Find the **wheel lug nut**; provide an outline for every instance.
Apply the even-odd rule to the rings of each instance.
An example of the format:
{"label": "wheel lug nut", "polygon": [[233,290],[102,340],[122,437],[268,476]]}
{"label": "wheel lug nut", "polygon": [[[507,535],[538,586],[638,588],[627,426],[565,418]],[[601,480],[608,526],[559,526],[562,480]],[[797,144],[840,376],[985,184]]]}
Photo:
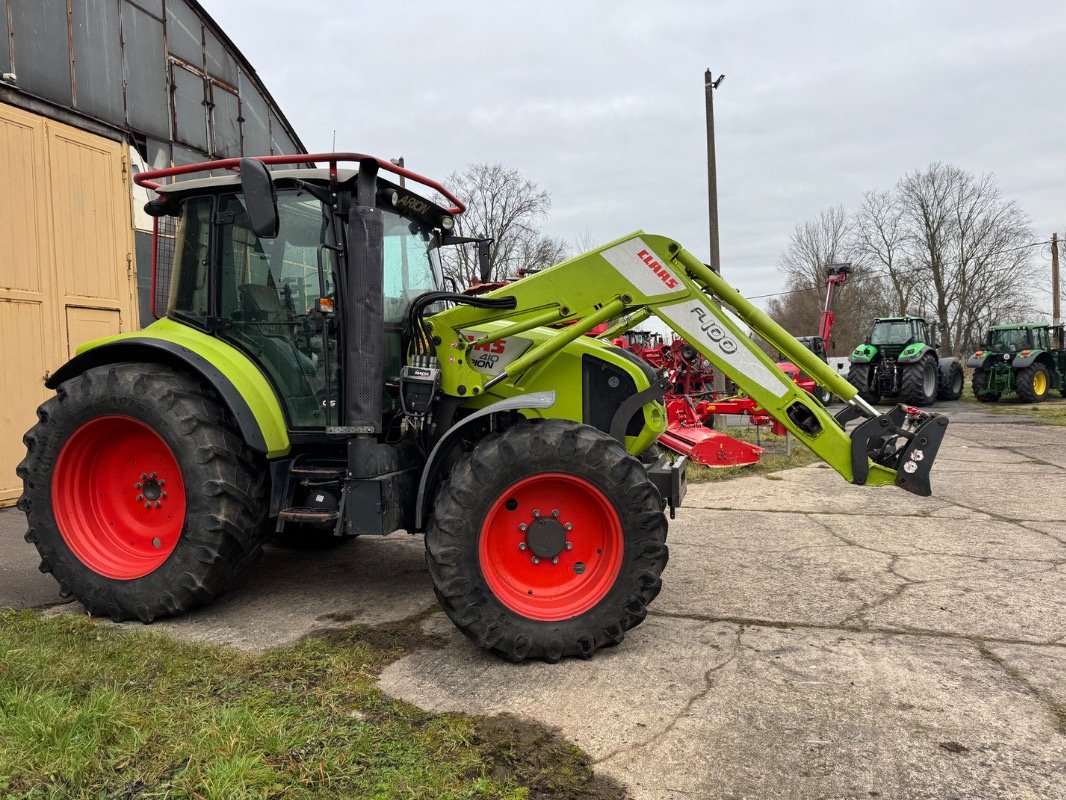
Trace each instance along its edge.
{"label": "wheel lug nut", "polygon": [[524,532],[525,531],[526,531],[528,526],[524,523],[520,523],[518,527],[519,530]]}
{"label": "wheel lug nut", "polygon": [[567,541],[566,543],[565,541],[565,549],[567,550],[571,550],[573,546],[571,542]]}
{"label": "wheel lug nut", "polygon": [[156,472],[152,472],[150,476],[150,478],[154,480],[157,478],[157,474]]}
{"label": "wheel lug nut", "polygon": [[162,491],[160,496],[161,498],[165,498],[167,497],[167,493],[164,491],[163,493]]}
{"label": "wheel lug nut", "polygon": [[156,508],[157,508],[161,507],[162,503],[160,501],[156,501],[154,504]]}
{"label": "wheel lug nut", "polygon": [[532,513],[533,517],[538,518],[541,516],[541,511],[540,513],[539,509],[534,509]]}
{"label": "wheel lug nut", "polygon": [[559,560],[557,556],[552,558],[552,564],[558,564],[559,562]]}
{"label": "wheel lug nut", "polygon": [[147,473],[142,472],[140,475],[140,478],[142,481],[147,479],[148,477]]}
{"label": "wheel lug nut", "polygon": [[149,502],[145,502],[144,507],[146,509],[150,509],[151,507],[151,503]]}
{"label": "wheel lug nut", "polygon": [[144,498],[145,497],[141,494],[139,494],[136,496],[136,500],[139,501],[143,500]]}
{"label": "wheel lug nut", "polygon": [[165,480],[163,479],[159,479],[158,482],[159,486],[161,487],[165,485]]}
{"label": "wheel lug nut", "polygon": [[538,557],[534,556],[532,558],[532,564],[536,565],[540,563],[540,559]]}
{"label": "wheel lug nut", "polygon": [[569,531],[573,529],[573,527],[572,523],[567,523],[563,526],[565,530]]}
{"label": "wheel lug nut", "polygon": [[527,544],[524,542],[520,542],[518,546],[519,551],[525,551],[527,548]]}
{"label": "wheel lug nut", "polygon": [[561,515],[558,509],[553,509],[551,513],[551,514],[553,518],[557,518]]}
{"label": "wheel lug nut", "polygon": [[142,486],[141,482],[137,482],[134,484],[134,488],[136,489],[140,489],[143,487]]}

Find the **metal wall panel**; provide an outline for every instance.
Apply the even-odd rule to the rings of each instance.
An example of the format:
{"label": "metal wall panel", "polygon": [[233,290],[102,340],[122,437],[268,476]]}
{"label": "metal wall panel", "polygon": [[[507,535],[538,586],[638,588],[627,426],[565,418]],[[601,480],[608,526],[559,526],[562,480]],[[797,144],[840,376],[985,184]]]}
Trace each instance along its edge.
{"label": "metal wall panel", "polygon": [[181,145],[176,142],[173,146],[172,155],[174,165],[178,166],[203,162],[205,158],[204,154],[193,149]]}
{"label": "metal wall panel", "polygon": [[121,18],[123,45],[123,68],[126,85],[126,119],[129,126],[138,131],[166,140],[170,138],[170,110],[167,88],[167,65],[163,34],[163,24],[142,11],[124,2],[121,11]]}
{"label": "metal wall panel", "polygon": [[106,120],[122,120],[124,115],[123,90],[123,71],[120,42],[119,5],[113,0],[72,0],[72,26],[74,46],[74,67],[77,109]]}
{"label": "metal wall panel", "polygon": [[253,156],[270,154],[271,141],[270,137],[268,105],[265,99],[242,71],[240,78],[240,94],[242,106],[244,155]]}
{"label": "metal wall panel", "polygon": [[208,145],[206,124],[205,83],[202,77],[172,62],[171,73],[174,88],[172,96],[175,131],[174,136],[175,140],[206,153]]}
{"label": "metal wall panel", "polygon": [[216,84],[212,84],[211,89],[213,102],[211,112],[212,153],[219,156],[229,156],[241,153],[241,132],[239,119],[240,111],[238,96]]}
{"label": "metal wall panel", "polygon": [[149,169],[163,169],[171,166],[171,143],[168,141],[159,141],[152,138],[147,138],[147,162]]}
{"label": "metal wall panel", "polygon": [[[145,11],[150,13],[162,20],[164,15],[163,8],[163,0],[135,0],[135,4]],[[134,0],[124,0],[124,4],[134,2]]]}
{"label": "metal wall panel", "polygon": [[204,64],[202,29],[202,24],[198,16],[183,0],[166,3],[167,44],[171,53],[201,68]]}
{"label": "metal wall panel", "polygon": [[206,70],[209,75],[225,82],[234,87],[238,86],[238,69],[236,60],[215,35],[206,29],[204,34],[205,42],[205,52]]}
{"label": "metal wall panel", "polygon": [[7,15],[6,0],[0,0],[0,72],[5,72],[13,71],[10,62],[9,32]]}
{"label": "metal wall panel", "polygon": [[44,97],[67,107],[72,106],[72,95],[66,7],[66,0],[9,0],[14,39],[15,70],[18,75],[18,86],[28,92]]}
{"label": "metal wall panel", "polygon": [[296,147],[294,143],[279,120],[276,114],[271,110],[269,116],[270,121],[271,143],[271,154],[287,154],[296,152]]}

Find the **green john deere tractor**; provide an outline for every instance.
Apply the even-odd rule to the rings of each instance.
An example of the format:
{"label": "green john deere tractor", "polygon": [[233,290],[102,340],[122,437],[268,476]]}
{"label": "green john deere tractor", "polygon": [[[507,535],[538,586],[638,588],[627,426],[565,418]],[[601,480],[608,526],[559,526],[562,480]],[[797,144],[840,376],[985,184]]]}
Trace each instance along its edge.
{"label": "green john deere tractor", "polygon": [[1063,326],[1056,326],[1053,343],[1049,324],[1023,323],[993,326],[987,333],[985,347],[975,352],[968,361],[967,366],[973,369],[972,386],[976,398],[982,402],[994,402],[1013,392],[1024,401],[1037,402],[1046,399],[1051,391],[1057,389],[1066,397],[1066,349],[1063,342]]}
{"label": "green john deere tractor", "polygon": [[927,406],[938,400],[958,400],[962,393],[964,384],[963,369],[955,357],[939,357],[937,350],[936,324],[919,317],[904,316],[876,319],[870,336],[851,353],[848,380],[868,403],[876,404],[884,397],[895,397],[912,406]]}
{"label": "green john deere tractor", "polygon": [[[164,317],[142,331],[91,341],[46,381],[56,393],[40,407],[19,472],[25,488],[20,503],[45,570],[92,614],[147,622],[209,602],[249,568],[270,536],[347,538],[402,530],[424,533],[430,578],[445,613],[477,644],[513,660],[585,656],[622,640],[658,594],[667,557],[667,520],[685,495],[685,464],[659,455],[654,443],[666,427],[663,377],[622,349],[583,334],[606,321],[624,319],[615,336],[655,314],[848,481],[873,486],[893,484],[918,495],[930,494],[929,472],[946,429],[946,418],[899,407],[880,415],[854,389],[693,255],[669,238],[638,232],[484,295],[445,290],[439,249],[475,241],[452,233],[463,204],[438,183],[378,158],[355,153],[232,159],[139,174],[136,182],[158,192],[146,210],[176,231],[166,242],[157,228],[157,259],[173,244],[172,273]],[[785,377],[750,340],[735,315],[846,404],[836,416]],[[424,185],[445,197],[445,208],[406,187]],[[406,177],[407,186],[383,178],[382,170]],[[325,163],[327,168],[266,168]]]}

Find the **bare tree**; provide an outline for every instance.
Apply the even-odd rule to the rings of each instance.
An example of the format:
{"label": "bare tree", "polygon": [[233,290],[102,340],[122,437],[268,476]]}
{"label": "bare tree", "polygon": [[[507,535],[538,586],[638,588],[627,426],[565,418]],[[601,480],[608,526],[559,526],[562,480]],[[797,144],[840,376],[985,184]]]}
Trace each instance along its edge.
{"label": "bare tree", "polygon": [[920,275],[906,247],[906,231],[904,223],[902,205],[898,196],[892,192],[872,191],[866,193],[856,217],[855,231],[857,248],[864,262],[885,278],[888,297],[893,301],[894,313],[904,315],[921,313],[919,297],[920,291]]}
{"label": "bare tree", "polygon": [[795,335],[814,335],[817,331],[824,298],[828,264],[852,262],[852,272],[848,283],[838,289],[835,302],[836,321],[830,342],[826,343],[830,354],[844,354],[866,336],[873,319],[885,312],[886,302],[880,278],[865,266],[855,221],[843,206],[835,206],[820,212],[817,216],[796,224],[778,266],[787,274],[786,292],[768,303],[768,312],[772,318]]}
{"label": "bare tree", "polygon": [[[563,240],[542,233],[538,227],[548,217],[551,202],[549,194],[532,181],[522,177],[518,170],[497,164],[472,164],[462,172],[450,175],[445,184],[468,206],[466,212],[457,217],[456,235],[493,238],[490,253],[493,264],[492,280],[515,276],[521,270],[535,271],[552,265],[566,258],[569,248]],[[444,274],[455,279],[460,286],[465,287],[480,281],[476,246],[442,247],[441,256]]]}
{"label": "bare tree", "polygon": [[854,238],[851,219],[844,206],[839,205],[821,211],[817,216],[797,223],[791,235],[787,246],[779,261],[780,268],[800,287],[819,287],[824,282],[826,265],[839,262],[853,260]]}
{"label": "bare tree", "polygon": [[1029,246],[1033,237],[1028,218],[1015,201],[1003,198],[992,175],[976,177],[952,165],[936,163],[901,178],[896,190],[906,231],[904,243],[921,275],[917,285],[923,299],[934,312],[943,333],[941,345],[945,352],[980,341],[982,329],[992,322],[1028,313],[1031,307],[1029,296],[1034,273]]}

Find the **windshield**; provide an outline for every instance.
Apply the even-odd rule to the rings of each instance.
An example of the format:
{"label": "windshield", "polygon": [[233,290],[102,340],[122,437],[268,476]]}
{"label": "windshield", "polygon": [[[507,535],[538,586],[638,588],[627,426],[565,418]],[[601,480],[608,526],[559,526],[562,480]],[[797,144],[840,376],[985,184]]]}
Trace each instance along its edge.
{"label": "windshield", "polygon": [[993,330],[990,334],[990,341],[989,345],[991,349],[1002,352],[1015,352],[1030,346],[1029,335],[1029,331],[1025,329],[1014,329],[1012,330]]}
{"label": "windshield", "polygon": [[909,343],[913,338],[913,330],[911,321],[880,321],[875,323],[871,337],[871,345],[900,345]]}
{"label": "windshield", "polygon": [[384,220],[383,260],[384,264],[384,320],[386,324],[400,324],[411,300],[423,293],[437,290],[440,286],[441,269],[435,240],[429,228],[422,224],[382,208]]}

